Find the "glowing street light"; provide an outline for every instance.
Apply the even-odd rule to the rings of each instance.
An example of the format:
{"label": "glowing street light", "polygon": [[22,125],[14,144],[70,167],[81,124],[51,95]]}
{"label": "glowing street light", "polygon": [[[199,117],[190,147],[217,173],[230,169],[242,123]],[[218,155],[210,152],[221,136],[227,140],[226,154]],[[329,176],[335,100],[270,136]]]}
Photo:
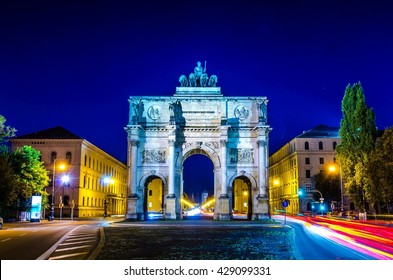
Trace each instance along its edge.
{"label": "glowing street light", "polygon": [[[103,179],[105,185],[111,185],[115,183],[115,180],[112,178],[108,176],[104,177],[104,181]],[[104,206],[104,218],[108,217],[107,216],[107,211],[109,203],[107,200],[107,195],[105,195]]]}
{"label": "glowing street light", "polygon": [[342,214],[344,211],[344,198],[343,187],[342,172],[341,165],[336,162],[335,165],[330,165],[328,169],[329,169],[330,172],[335,172],[337,171],[336,164],[339,167],[340,183],[341,202],[341,206],[340,210]]}
{"label": "glowing street light", "polygon": [[[59,158],[55,158],[53,164],[53,170],[52,187],[52,198],[51,209],[51,213],[50,220],[54,220],[54,208],[55,190],[55,179],[56,167],[56,163],[58,159]],[[66,165],[62,163],[59,166],[59,170],[64,170],[66,169]]]}
{"label": "glowing street light", "polygon": [[62,176],[61,180],[63,184],[68,184],[70,181],[70,176],[69,175],[66,175]]}
{"label": "glowing street light", "polygon": [[113,184],[114,183],[114,179],[110,177],[105,177],[104,179],[104,183],[107,184]]}

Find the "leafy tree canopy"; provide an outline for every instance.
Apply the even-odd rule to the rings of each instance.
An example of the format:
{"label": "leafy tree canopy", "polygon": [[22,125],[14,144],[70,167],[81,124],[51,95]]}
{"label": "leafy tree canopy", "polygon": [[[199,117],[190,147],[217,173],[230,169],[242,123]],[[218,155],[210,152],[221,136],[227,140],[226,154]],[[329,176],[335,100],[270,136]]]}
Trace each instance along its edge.
{"label": "leafy tree canopy", "polygon": [[12,164],[14,172],[17,175],[19,183],[19,195],[25,198],[31,197],[32,194],[38,193],[43,194],[45,193],[44,188],[48,185],[49,181],[48,171],[45,168],[42,161],[40,159],[40,152],[36,150],[30,146],[24,146],[15,150],[12,154]]}
{"label": "leafy tree canopy", "polygon": [[6,119],[4,116],[0,115],[0,144],[3,144],[8,141],[8,138],[15,136],[15,132],[16,132],[15,128],[10,127],[5,125]]}
{"label": "leafy tree canopy", "polygon": [[339,131],[341,140],[337,148],[337,152],[338,160],[342,168],[346,188],[354,202],[358,205],[364,208],[365,202],[365,193],[369,183],[366,172],[368,164],[370,160],[371,154],[374,149],[377,135],[377,131],[373,109],[368,107],[365,100],[363,89],[359,81],[353,85],[348,85],[345,90],[344,96],[342,102],[342,112],[343,116],[340,123],[340,129]]}

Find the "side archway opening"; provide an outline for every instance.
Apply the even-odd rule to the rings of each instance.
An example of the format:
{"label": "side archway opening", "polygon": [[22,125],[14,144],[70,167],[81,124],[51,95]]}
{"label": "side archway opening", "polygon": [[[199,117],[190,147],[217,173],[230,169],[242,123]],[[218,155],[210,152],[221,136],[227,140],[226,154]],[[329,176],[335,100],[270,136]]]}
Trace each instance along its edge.
{"label": "side archway opening", "polygon": [[146,179],[144,189],[144,208],[146,215],[147,219],[163,219],[164,199],[164,194],[163,183],[162,179],[157,176],[151,176]]}
{"label": "side archway opening", "polygon": [[251,182],[249,178],[245,176],[240,176],[233,180],[232,189],[232,203],[233,219],[251,220],[252,214],[252,186]]}

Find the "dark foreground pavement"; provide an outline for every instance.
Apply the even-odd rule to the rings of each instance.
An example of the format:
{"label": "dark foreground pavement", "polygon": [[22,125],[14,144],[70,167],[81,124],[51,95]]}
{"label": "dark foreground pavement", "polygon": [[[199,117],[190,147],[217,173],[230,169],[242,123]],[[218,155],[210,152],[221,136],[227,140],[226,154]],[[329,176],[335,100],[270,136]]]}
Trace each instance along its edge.
{"label": "dark foreground pavement", "polygon": [[294,234],[293,229],[274,222],[238,221],[186,220],[179,221],[156,221],[134,222],[123,222],[113,223],[104,228],[102,247],[95,259],[100,260],[243,260],[247,259],[254,260],[289,260],[296,259],[294,252]]}

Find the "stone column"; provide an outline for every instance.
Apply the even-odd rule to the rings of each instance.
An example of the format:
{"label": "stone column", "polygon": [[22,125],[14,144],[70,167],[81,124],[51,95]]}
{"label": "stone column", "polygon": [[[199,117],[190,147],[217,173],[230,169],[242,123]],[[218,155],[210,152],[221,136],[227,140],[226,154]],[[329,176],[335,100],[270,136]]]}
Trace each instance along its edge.
{"label": "stone column", "polygon": [[175,182],[175,157],[174,159],[175,153],[174,151],[175,147],[175,140],[170,139],[168,142],[169,147],[168,148],[168,196],[172,196],[175,197],[175,190],[174,186]]}
{"label": "stone column", "polygon": [[127,209],[127,219],[132,220],[136,220],[142,217],[138,217],[137,200],[138,202],[137,185],[137,158],[139,141],[134,139],[135,140],[129,140],[128,145],[128,186]]}
{"label": "stone column", "polygon": [[[257,207],[256,212],[253,216],[253,219],[256,220],[269,219],[269,200],[267,192],[267,187],[268,165],[268,145],[267,143],[265,134],[262,135],[260,134],[258,142],[257,141],[258,147],[258,166],[259,170],[258,171],[259,177],[258,181],[259,187],[259,193],[257,197]],[[268,134],[268,129],[267,132]]]}
{"label": "stone column", "polygon": [[221,193],[221,197],[228,197],[228,193],[227,176],[227,140],[222,140],[220,141],[221,147],[221,180],[222,184]]}
{"label": "stone column", "polygon": [[266,196],[266,169],[267,167],[266,162],[266,158],[267,150],[266,152],[267,145],[266,141],[262,140],[260,140],[256,143],[258,143],[258,158],[259,178],[259,196],[264,197]]}
{"label": "stone column", "polygon": [[228,188],[227,175],[227,154],[228,132],[228,127],[230,126],[225,125],[221,127],[221,135],[220,139],[221,149],[221,194],[219,198],[220,202],[219,203],[220,207],[219,218],[221,220],[230,220],[231,218],[231,212],[229,202]]}
{"label": "stone column", "polygon": [[165,199],[166,199],[165,219],[169,219],[174,220],[176,219],[176,206],[175,183],[175,156],[176,134],[176,125],[171,125],[167,127],[169,133],[168,138],[168,194]]}

